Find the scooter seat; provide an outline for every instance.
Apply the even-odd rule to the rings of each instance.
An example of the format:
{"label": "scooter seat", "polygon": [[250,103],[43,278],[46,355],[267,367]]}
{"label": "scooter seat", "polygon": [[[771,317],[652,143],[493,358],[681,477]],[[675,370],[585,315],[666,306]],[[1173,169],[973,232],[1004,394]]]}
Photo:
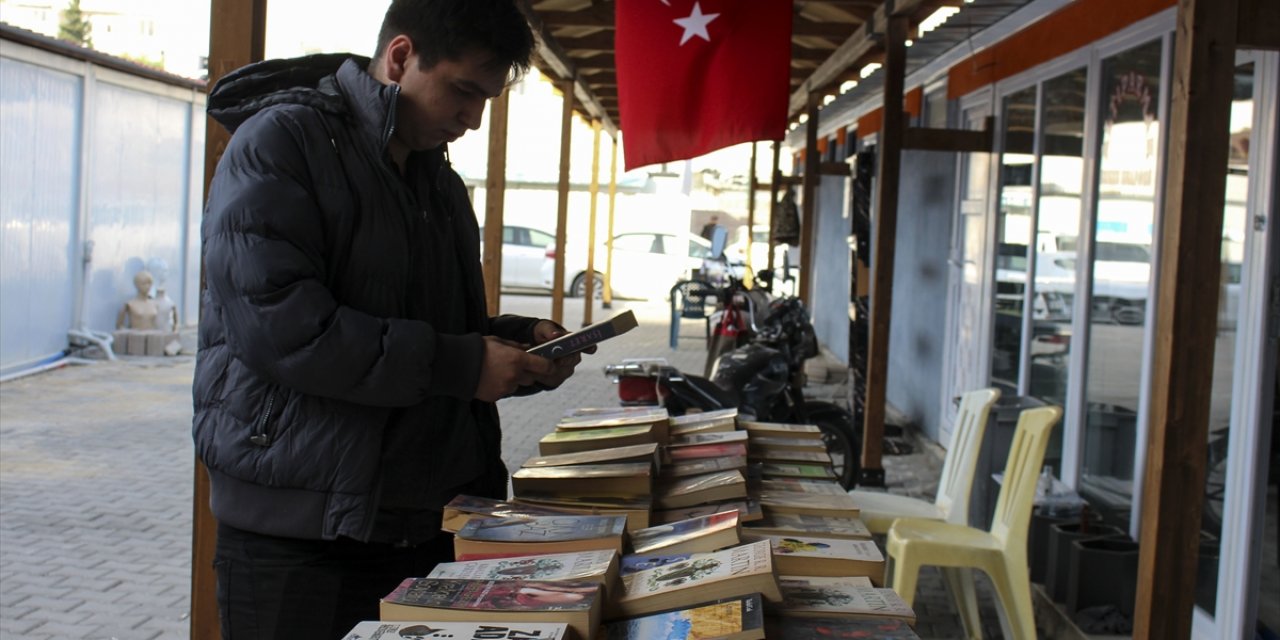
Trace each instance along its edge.
{"label": "scooter seat", "polygon": [[686,378],[692,386],[714,399],[720,406],[715,408],[737,408],[740,404],[740,397],[735,391],[722,388],[713,383],[706,378],[693,375],[685,375]]}

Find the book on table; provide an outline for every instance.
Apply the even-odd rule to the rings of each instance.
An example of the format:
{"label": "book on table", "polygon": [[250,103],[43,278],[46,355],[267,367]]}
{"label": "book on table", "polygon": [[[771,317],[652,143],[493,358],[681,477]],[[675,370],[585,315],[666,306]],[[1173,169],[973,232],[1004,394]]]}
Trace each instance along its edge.
{"label": "book on table", "polygon": [[672,416],[669,420],[672,427],[677,427],[714,422],[720,422],[726,420],[736,420],[738,413],[738,408],[727,408],[717,410],[698,412],[690,412],[680,416]]}
{"label": "book on table", "polygon": [[749,455],[746,445],[742,443],[728,443],[726,444],[708,444],[687,446],[671,448],[664,447],[663,454],[663,462],[667,464],[688,460],[724,457],[741,457]]}
{"label": "book on table", "polygon": [[522,468],[539,468],[599,464],[607,464],[648,462],[655,472],[661,468],[660,462],[659,447],[658,443],[646,443],[635,445],[582,451],[563,454],[541,455],[529,458],[522,464]]}
{"label": "book on table", "polygon": [[873,540],[855,540],[807,535],[787,535],[761,534],[744,531],[742,537],[744,541],[768,541],[773,551],[774,561],[780,575],[836,577],[867,576],[875,586],[884,586],[886,559]]}
{"label": "book on table", "polygon": [[717,599],[759,593],[768,601],[781,601],[768,541],[760,541],[714,552],[693,554],[688,559],[622,576],[622,596],[611,601],[612,612],[605,612],[611,617],[633,617],[655,612],[685,607]]}
{"label": "book on table", "polygon": [[540,468],[521,468],[511,475],[513,491],[517,497],[542,495],[565,496],[586,498],[599,497],[617,498],[648,497],[653,493],[652,465],[646,462],[563,466]]}
{"label": "book on table", "polygon": [[740,544],[739,532],[741,528],[737,510],[730,510],[659,525],[630,532],[630,542],[632,553],[645,555],[708,552]]}
{"label": "book on table", "polygon": [[785,449],[778,449],[766,447],[750,447],[748,454],[750,460],[768,463],[794,463],[815,464],[831,466],[833,462],[828,451]]}
{"label": "book on table", "polygon": [[749,497],[745,499],[721,501],[668,510],[656,510],[651,512],[651,521],[655,524],[663,524],[729,510],[734,510],[738,512],[740,522],[745,523],[762,520],[765,516],[758,500]]}
{"label": "book on table", "polygon": [[677,461],[661,468],[658,478],[667,479],[707,474],[722,471],[747,469],[747,459],[742,456],[727,456],[729,457],[703,458]]}
{"label": "book on table", "polygon": [[771,513],[770,515],[743,527],[745,532],[751,533],[791,536],[813,535],[845,539],[872,539],[872,533],[860,519],[803,514]]}
{"label": "book on table", "polygon": [[544,455],[561,454],[657,442],[651,424],[597,429],[589,429],[552,432],[542,437],[539,442],[539,454]]}
{"label": "book on table", "polygon": [[697,434],[730,432],[737,430],[737,425],[734,418],[724,418],[724,419],[701,422],[688,423],[669,426],[669,433],[670,437],[679,437]]}
{"label": "book on table", "polygon": [[794,478],[773,478],[771,479],[763,479],[761,485],[761,491],[770,493],[785,492],[819,495],[836,496],[848,495],[848,490],[833,480],[814,480]]}
{"label": "book on table", "polygon": [[457,495],[445,506],[442,515],[442,529],[451,533],[455,533],[474,517],[506,518],[527,518],[565,514],[566,511],[548,507],[467,495]]}
{"label": "book on table", "polygon": [[683,447],[701,445],[748,443],[748,434],[744,431],[723,431],[725,432],[697,433],[676,437],[672,437],[667,445],[668,450],[678,447]]}
{"label": "book on table", "polygon": [[772,613],[783,616],[869,618],[895,618],[915,625],[916,617],[914,611],[891,588],[879,588],[860,580],[838,577],[796,576],[780,575],[778,579],[783,598],[782,602],[770,608]]}
{"label": "book on table", "polygon": [[785,491],[763,492],[758,497],[767,515],[771,513],[786,513],[833,516],[847,518],[857,518],[861,513],[854,498],[846,494],[834,495],[813,494]]}
{"label": "book on table", "polygon": [[650,526],[652,509],[652,497],[595,497],[591,498],[548,494],[533,494],[514,498],[514,502],[552,508],[558,512],[579,515],[605,515],[624,516],[626,520],[626,531],[632,531]]}
{"label": "book on table", "polygon": [[621,557],[619,563],[619,575],[623,576],[638,572],[663,566],[689,559],[694,554],[691,552],[657,555],[628,554]]}
{"label": "book on table", "polygon": [[819,464],[789,463],[778,462],[761,462],[761,475],[766,479],[775,478],[793,478],[831,480],[838,479],[831,465]]}
{"label": "book on table", "polygon": [[386,621],[408,621],[437,620],[449,622],[479,622],[488,624],[541,623],[564,623],[570,628],[572,636],[580,640],[592,638],[599,626],[603,601],[598,584],[593,582],[476,580],[423,578],[407,578],[380,602],[380,617]]}
{"label": "book on table", "polygon": [[556,554],[535,555],[440,563],[425,577],[445,579],[566,581],[595,582],[603,587],[606,597],[617,591],[619,575],[619,555],[611,550],[586,551]]}
{"label": "book on table", "polygon": [[741,421],[739,426],[750,434],[753,439],[757,437],[772,438],[798,438],[822,440],[822,431],[818,426],[810,424],[799,424],[746,421]]}
{"label": "book on table", "polygon": [[562,415],[563,418],[595,417],[610,416],[631,416],[638,415],[659,414],[669,420],[669,413],[665,407],[651,406],[616,406],[588,407],[577,407],[566,410]]}
{"label": "book on table", "polygon": [[544,640],[564,640],[568,638],[569,626],[562,623],[515,622],[511,623],[479,622],[407,621],[365,621],[357,624],[342,640],[392,640],[446,638],[457,640],[487,640],[517,638]]}
{"label": "book on table", "polygon": [[654,490],[654,507],[661,509],[673,509],[712,502],[747,498],[746,480],[740,471],[731,470],[676,479],[659,483]]}
{"label": "book on table", "polygon": [[771,616],[766,618],[765,624],[767,637],[788,640],[830,640],[834,638],[861,638],[879,640],[921,640],[906,621],[892,618],[863,619],[849,618],[811,618],[787,616]]}
{"label": "book on table", "polygon": [[818,439],[791,437],[775,437],[751,436],[748,441],[749,449],[753,451],[772,452],[790,451],[824,453],[828,450],[825,441]]}
{"label": "book on table", "polygon": [[669,421],[665,408],[658,411],[621,415],[598,415],[576,416],[562,418],[555,427],[555,431],[573,431],[623,427],[628,426],[650,426],[653,434],[655,442],[664,443],[668,441]]}
{"label": "book on table", "polygon": [[529,519],[503,518],[489,518],[473,519],[458,531],[454,539],[455,556],[460,560],[498,556],[503,554],[524,555],[596,550],[610,550],[622,554],[626,517],[619,515],[600,516],[588,515],[541,516]]}
{"label": "book on table", "polygon": [[591,325],[528,349],[529,353],[553,359],[557,359],[582,351],[633,329],[638,325],[633,312],[627,310],[611,318]]}
{"label": "book on table", "polygon": [[749,594],[696,605],[680,609],[609,622],[603,627],[602,640],[762,640],[765,636],[762,597],[758,594]]}

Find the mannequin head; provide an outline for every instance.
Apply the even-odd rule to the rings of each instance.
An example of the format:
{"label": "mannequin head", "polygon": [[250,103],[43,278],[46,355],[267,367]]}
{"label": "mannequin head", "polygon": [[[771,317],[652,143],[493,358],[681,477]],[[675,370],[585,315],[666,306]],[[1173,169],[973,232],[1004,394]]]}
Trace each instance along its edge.
{"label": "mannequin head", "polygon": [[134,277],[133,281],[139,297],[144,298],[150,297],[150,293],[153,282],[153,278],[149,271],[144,270],[140,270]]}

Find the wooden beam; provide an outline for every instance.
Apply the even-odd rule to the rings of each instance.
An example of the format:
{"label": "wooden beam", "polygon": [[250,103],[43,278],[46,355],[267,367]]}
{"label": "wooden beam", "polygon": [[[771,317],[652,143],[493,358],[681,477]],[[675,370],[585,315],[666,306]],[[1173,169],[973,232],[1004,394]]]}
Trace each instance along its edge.
{"label": "wooden beam", "polygon": [[756,169],[758,154],[758,143],[752,141],[748,183],[748,211],[745,256],[745,262],[746,272],[743,279],[744,285],[748,288],[754,287],[754,266],[752,262],[752,252],[756,210],[756,195],[759,183]]}
{"label": "wooden beam", "polygon": [[897,0],[882,4],[864,26],[853,34],[828,56],[801,87],[792,93],[788,114],[794,114],[806,108],[809,92],[822,90],[838,80],[840,76],[867,53],[880,45],[881,36],[886,28],[890,10],[895,15],[911,15],[924,0]]}
{"label": "wooden beam", "polygon": [[[789,186],[799,186],[803,184],[803,178],[800,176],[794,176],[778,175],[776,180],[779,184]],[[778,169],[775,166],[775,171]]]}
{"label": "wooden beam", "polygon": [[581,79],[574,60],[549,31],[536,11],[531,8],[530,0],[517,0],[519,6],[529,22],[536,35],[537,47],[534,57],[535,66],[548,75],[563,79],[570,79],[574,81],[573,92],[578,103],[584,105],[591,118],[602,118],[604,129],[612,136],[616,136],[618,131],[616,122],[610,111],[599,102]]}
{"label": "wooden beam", "polygon": [[878,142],[879,156],[876,191],[877,205],[873,222],[873,236],[868,357],[860,485],[883,486],[882,445],[885,418],[889,344],[892,310],[894,268],[902,141],[905,122],[903,109],[906,56],[905,42],[910,19],[904,15],[894,15],[888,19],[885,39],[886,57],[884,75],[883,120]]}
{"label": "wooden beam", "polygon": [[[207,470],[197,456],[194,465],[193,510],[191,568],[191,592],[190,639],[195,640],[215,640],[221,637],[216,592],[217,577],[213,565],[216,543],[216,522],[210,508],[210,490]],[[229,72],[251,63],[264,60],[266,25],[267,0],[210,0],[209,83],[210,87]],[[211,118],[207,118],[205,142],[205,175],[204,192],[206,196],[218,163],[230,140],[230,134]],[[200,284],[202,291],[205,287],[202,262]]]}
{"label": "wooden beam", "polygon": [[979,131],[907,127],[904,133],[903,149],[952,152],[993,152],[993,137],[994,118],[988,116],[984,130]]}
{"label": "wooden beam", "polygon": [[862,23],[818,22],[797,16],[793,21],[792,36],[835,38],[841,42],[853,35],[856,31],[862,27]]}
{"label": "wooden beam", "polygon": [[593,27],[613,29],[615,16],[612,3],[602,3],[587,6],[577,10],[538,10],[539,15],[547,25],[555,27]]}
{"label": "wooden beam", "polygon": [[1237,28],[1237,1],[1180,0],[1178,4],[1166,170],[1156,304],[1150,406],[1141,506],[1138,584],[1149,586],[1137,591],[1134,639],[1190,638],[1195,593],[1198,549],[1206,471],[1207,434],[1212,394],[1223,231],[1223,217]]}
{"label": "wooden beam", "polygon": [[[776,244],[774,239],[778,215],[778,197],[783,180],[780,171],[781,143],[775,140],[772,144],[772,153],[770,189],[770,214],[767,265],[768,270],[772,273],[775,268],[775,260],[774,255]],[[772,286],[772,279],[769,284]]]}
{"label": "wooden beam", "polygon": [[617,186],[618,150],[619,146],[617,138],[612,138],[609,193],[608,198],[608,219],[606,245],[606,270],[604,274],[604,284],[602,294],[602,307],[607,309],[612,308],[611,274],[613,270],[613,239],[615,232],[615,221]]}
{"label": "wooden beam", "polygon": [[581,50],[607,52],[612,53],[615,49],[615,41],[614,32],[604,30],[581,36],[556,38],[560,45],[569,52]]}
{"label": "wooden beam", "polygon": [[815,229],[817,225],[817,211],[816,207],[817,189],[821,179],[820,167],[822,155],[818,149],[818,130],[822,95],[812,93],[808,103],[802,196],[802,208],[800,236],[800,266],[798,296],[807,307],[812,309],[812,275]]}
{"label": "wooden beam", "polygon": [[505,194],[506,185],[505,180],[510,90],[506,89],[490,103],[489,124],[489,142],[487,163],[484,238],[482,264],[488,314],[492,317],[500,314],[500,305]]}
{"label": "wooden beam", "polygon": [[573,80],[562,80],[557,83],[563,94],[559,170],[557,218],[555,242],[555,259],[553,273],[552,308],[552,320],[558,324],[563,325],[563,316],[565,285],[565,271],[567,215],[570,186],[570,178],[571,134],[574,105]]}
{"label": "wooden beam", "polygon": [[1239,4],[1239,16],[1237,22],[1237,38],[1238,48],[1276,50],[1280,50],[1280,3],[1275,0],[1236,0]]}
{"label": "wooden beam", "polygon": [[587,265],[585,277],[584,297],[583,328],[591,324],[594,304],[596,231],[598,206],[601,134],[601,125],[599,121],[592,121],[593,142],[591,178],[589,189],[590,202],[587,253]]}
{"label": "wooden beam", "polygon": [[847,177],[852,175],[852,171],[849,164],[842,162],[822,162],[819,168],[819,174],[824,175],[844,176]]}
{"label": "wooden beam", "polygon": [[793,61],[822,62],[828,59],[835,51],[834,49],[808,48],[793,43],[791,48]]}

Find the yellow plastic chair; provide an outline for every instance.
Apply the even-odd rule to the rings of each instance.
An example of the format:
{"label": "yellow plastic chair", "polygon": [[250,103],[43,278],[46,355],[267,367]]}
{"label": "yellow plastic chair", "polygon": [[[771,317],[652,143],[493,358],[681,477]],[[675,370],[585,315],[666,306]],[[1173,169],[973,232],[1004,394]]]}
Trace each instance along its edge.
{"label": "yellow plastic chair", "polygon": [[[920,567],[930,565],[946,568],[974,568],[983,570],[991,577],[1014,637],[1023,640],[1036,638],[1027,559],[1027,534],[1036,486],[1051,430],[1061,417],[1062,410],[1054,405],[1023,410],[1019,417],[990,531],[984,531],[955,523],[916,519],[899,519],[890,527],[887,544],[888,552],[893,561],[893,589],[910,605],[914,599]],[[971,584],[968,589],[953,590],[969,638],[983,637]]]}
{"label": "yellow plastic chair", "polygon": [[962,396],[949,446],[946,453],[935,500],[931,502],[911,497],[875,491],[855,490],[851,492],[861,512],[860,518],[873,534],[886,534],[895,519],[902,517],[939,520],[961,524],[966,523],[974,474],[991,408],[1001,395],[998,389],[988,388],[968,392]]}

